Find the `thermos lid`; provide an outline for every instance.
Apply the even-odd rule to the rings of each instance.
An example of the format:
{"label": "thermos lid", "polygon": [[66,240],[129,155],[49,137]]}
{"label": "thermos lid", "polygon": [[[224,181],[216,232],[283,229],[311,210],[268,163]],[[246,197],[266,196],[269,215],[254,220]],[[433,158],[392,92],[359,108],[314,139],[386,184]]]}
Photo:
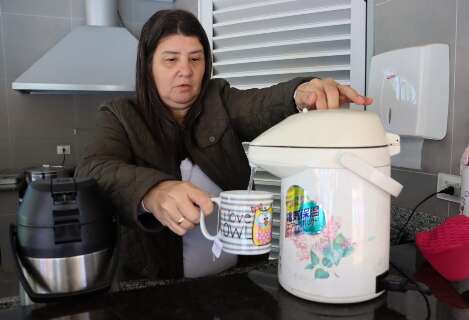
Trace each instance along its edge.
{"label": "thermos lid", "polygon": [[285,147],[304,148],[358,148],[381,147],[389,145],[384,128],[378,115],[374,112],[345,109],[336,109],[332,110],[316,110],[295,114],[285,119],[259,136],[250,143],[250,146]]}

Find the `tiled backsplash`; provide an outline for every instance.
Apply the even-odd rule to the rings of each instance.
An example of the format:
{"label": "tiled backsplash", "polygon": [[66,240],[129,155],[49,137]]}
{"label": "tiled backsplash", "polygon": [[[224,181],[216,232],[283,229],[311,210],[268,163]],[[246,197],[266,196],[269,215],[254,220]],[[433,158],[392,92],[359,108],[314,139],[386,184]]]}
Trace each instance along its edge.
{"label": "tiled backsplash", "polygon": [[[436,191],[438,173],[459,174],[459,159],[465,147],[469,142],[469,75],[469,11],[469,2],[465,0],[384,0],[375,1],[374,40],[374,50],[376,54],[396,49],[433,43],[444,43],[450,46],[450,97],[447,135],[442,141],[425,140],[422,156],[422,170],[413,170],[394,168],[392,176],[404,185],[403,192],[397,199],[393,199],[393,205],[402,208],[411,208],[426,196]],[[457,205],[434,198],[422,205],[421,211],[441,217],[446,217],[457,212]]]}
{"label": "tiled backsplash", "polygon": [[[90,95],[35,95],[23,94],[11,89],[11,82],[15,79],[74,28],[85,23],[85,0],[0,0],[0,169],[10,167],[22,168],[48,163],[55,164],[62,161],[61,156],[56,155],[56,144],[71,144],[72,155],[66,159],[68,165],[75,165],[80,158],[85,145],[90,139],[97,107],[101,102],[120,95],[109,93],[101,93]],[[119,11],[125,23],[140,27],[150,15],[160,9],[172,7],[176,4],[145,0],[118,0]],[[182,5],[188,1],[181,1]]]}

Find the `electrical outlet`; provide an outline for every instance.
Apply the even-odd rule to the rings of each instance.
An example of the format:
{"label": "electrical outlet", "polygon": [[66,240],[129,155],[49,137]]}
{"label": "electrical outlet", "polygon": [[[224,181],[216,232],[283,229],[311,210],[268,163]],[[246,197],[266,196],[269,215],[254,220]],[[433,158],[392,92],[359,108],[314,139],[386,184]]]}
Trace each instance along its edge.
{"label": "electrical outlet", "polygon": [[57,154],[60,155],[64,155],[62,154],[69,155],[71,154],[71,146],[69,145],[57,145]]}
{"label": "electrical outlet", "polygon": [[437,194],[437,198],[449,201],[458,203],[460,202],[461,182],[461,177],[457,175],[453,175],[442,173],[438,173],[437,191],[439,191],[447,187],[452,186],[454,187],[454,194],[450,195],[442,193]]}

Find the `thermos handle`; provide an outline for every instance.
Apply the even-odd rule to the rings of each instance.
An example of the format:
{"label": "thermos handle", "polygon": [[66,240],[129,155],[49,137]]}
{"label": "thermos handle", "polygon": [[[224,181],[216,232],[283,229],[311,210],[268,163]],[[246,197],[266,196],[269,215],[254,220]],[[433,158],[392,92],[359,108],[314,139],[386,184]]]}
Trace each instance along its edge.
{"label": "thermos handle", "polygon": [[[217,237],[217,235],[216,235],[214,236],[209,233],[206,227],[205,220],[205,215],[202,210],[201,208],[200,210],[200,228],[203,235],[209,240],[210,240],[214,241]],[[220,208],[220,198],[214,198],[216,197],[212,198],[211,197],[211,201],[215,202],[218,206],[217,214],[219,214]],[[218,235],[218,223],[217,225],[217,233]]]}
{"label": "thermos handle", "polygon": [[358,157],[350,153],[343,153],[339,155],[338,160],[341,165],[373,184],[395,197],[397,197],[402,190],[403,186],[395,180],[381,172]]}

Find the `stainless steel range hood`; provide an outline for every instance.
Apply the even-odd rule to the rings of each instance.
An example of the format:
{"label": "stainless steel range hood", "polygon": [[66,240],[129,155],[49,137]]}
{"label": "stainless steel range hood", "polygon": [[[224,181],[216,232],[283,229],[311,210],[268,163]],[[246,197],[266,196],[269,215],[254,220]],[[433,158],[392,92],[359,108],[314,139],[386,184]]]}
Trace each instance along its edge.
{"label": "stainless steel range hood", "polygon": [[137,39],[123,27],[117,27],[118,23],[117,6],[116,0],[86,0],[86,15],[87,25],[76,28],[50,50],[12,83],[13,89],[29,93],[76,93],[105,91],[110,92],[133,92],[135,88],[135,69],[137,50]]}

